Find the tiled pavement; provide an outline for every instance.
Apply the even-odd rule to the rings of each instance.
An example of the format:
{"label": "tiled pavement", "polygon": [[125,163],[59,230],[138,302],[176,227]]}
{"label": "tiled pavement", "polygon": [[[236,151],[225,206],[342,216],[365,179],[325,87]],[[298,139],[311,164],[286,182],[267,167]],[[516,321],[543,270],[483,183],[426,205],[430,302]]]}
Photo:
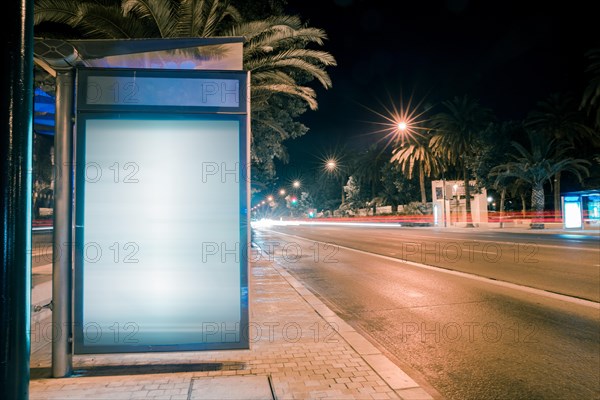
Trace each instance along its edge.
{"label": "tiled pavement", "polygon": [[[76,355],[73,359],[75,374],[67,378],[47,378],[50,374],[50,342],[38,344],[31,358],[32,377],[30,384],[30,399],[216,399],[432,399],[430,395],[360,334],[342,320],[292,276],[274,262],[263,260],[251,264],[250,301],[251,346],[249,350],[93,355]],[[50,322],[46,320],[39,322],[42,327]]]}

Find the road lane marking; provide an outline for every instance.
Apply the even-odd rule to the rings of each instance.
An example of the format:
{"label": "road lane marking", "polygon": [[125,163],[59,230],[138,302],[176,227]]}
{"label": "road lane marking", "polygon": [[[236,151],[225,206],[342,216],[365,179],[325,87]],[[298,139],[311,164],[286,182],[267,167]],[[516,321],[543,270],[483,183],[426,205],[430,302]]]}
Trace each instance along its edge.
{"label": "road lane marking", "polygon": [[[337,247],[359,253],[376,257],[397,263],[408,264],[416,267],[449,274],[478,281],[512,289],[554,299],[594,308],[600,310],[600,303],[588,300],[570,296],[522,285],[512,283],[495,279],[453,270],[423,264],[370,252],[340,245]],[[282,235],[291,237],[312,243],[318,242],[325,243],[318,240],[308,239],[304,237],[293,235],[272,230],[266,229],[266,231]]]}
{"label": "road lane marking", "polygon": [[[372,223],[345,223],[323,222],[317,223],[305,223],[301,224],[299,223],[294,225],[288,224],[283,226],[294,226],[305,225],[316,226],[320,225],[341,226],[351,226],[385,228],[402,228],[402,226],[398,224]],[[565,248],[580,251],[585,251],[600,252],[597,248],[581,247],[571,247],[563,245],[539,244],[533,240],[529,239],[526,239],[525,244],[532,243],[539,247],[564,249]],[[451,240],[437,236],[427,235],[415,230],[412,234],[411,240],[414,240],[415,236],[418,238],[441,240]],[[495,240],[489,240],[477,238],[476,241],[481,242],[493,243],[501,245],[505,244],[510,245],[520,242],[516,240],[509,241],[505,239]],[[458,239],[456,240],[475,241],[475,239]],[[577,242],[585,246],[585,242],[577,241]],[[392,238],[395,239],[402,240],[402,238]],[[480,232],[477,234],[485,234]]]}

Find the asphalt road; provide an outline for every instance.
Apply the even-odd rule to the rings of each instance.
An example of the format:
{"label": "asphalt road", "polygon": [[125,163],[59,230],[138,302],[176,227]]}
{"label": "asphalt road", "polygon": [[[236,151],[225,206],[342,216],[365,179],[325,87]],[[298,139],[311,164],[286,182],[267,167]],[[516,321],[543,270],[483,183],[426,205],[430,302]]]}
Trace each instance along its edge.
{"label": "asphalt road", "polygon": [[342,246],[424,264],[460,271],[580,298],[600,302],[600,238],[599,234],[530,233],[493,230],[448,229],[383,227],[344,225],[304,225],[300,226],[278,226],[272,229],[289,234],[299,234],[310,239],[332,244],[330,251]]}
{"label": "asphalt road", "polygon": [[[290,226],[255,231],[254,241],[350,324],[368,337],[416,380],[442,399],[600,399],[600,309],[597,302],[600,283],[598,237],[562,237],[545,234],[500,234],[489,232],[466,232],[434,229]],[[440,268],[422,266],[408,261],[440,264]]]}

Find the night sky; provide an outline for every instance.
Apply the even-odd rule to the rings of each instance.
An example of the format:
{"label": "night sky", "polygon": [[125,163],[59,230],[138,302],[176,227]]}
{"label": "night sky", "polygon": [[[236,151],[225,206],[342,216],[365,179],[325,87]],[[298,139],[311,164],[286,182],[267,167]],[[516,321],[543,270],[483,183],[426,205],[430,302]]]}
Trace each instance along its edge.
{"label": "night sky", "polygon": [[363,147],[381,138],[375,131],[382,128],[374,122],[385,122],[376,112],[383,113],[412,97],[414,103],[435,104],[453,97],[467,94],[478,99],[485,106],[491,108],[500,120],[520,120],[541,100],[554,92],[572,92],[579,97],[585,82],[585,51],[600,46],[598,14],[592,10],[593,1],[579,3],[571,1],[555,5],[551,2],[523,2],[450,0],[446,1],[416,0],[412,1],[336,0],[289,0],[287,14],[298,14],[309,26],[324,29],[330,39],[320,49],[330,52],[339,64],[329,69],[334,88],[323,90],[316,81],[310,85],[317,89],[319,106],[318,111],[307,111],[300,119],[310,130],[305,136],[286,142],[290,156],[289,165],[278,165],[278,175],[300,174],[320,157],[346,145]]}

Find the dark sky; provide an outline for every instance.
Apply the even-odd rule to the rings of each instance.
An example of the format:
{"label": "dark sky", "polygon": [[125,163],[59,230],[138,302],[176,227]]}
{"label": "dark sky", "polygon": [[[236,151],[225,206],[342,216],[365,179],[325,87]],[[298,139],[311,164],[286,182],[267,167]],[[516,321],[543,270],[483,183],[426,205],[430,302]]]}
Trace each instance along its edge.
{"label": "dark sky", "polygon": [[339,64],[329,69],[334,87],[325,91],[315,81],[311,86],[317,89],[319,110],[306,112],[300,120],[311,129],[305,136],[287,142],[291,164],[278,167],[278,171],[302,170],[305,164],[343,144],[367,145],[379,138],[373,132],[380,128],[373,122],[383,122],[383,118],[367,108],[382,113],[412,96],[413,101],[434,104],[453,97],[469,94],[494,111],[500,119],[522,119],[535,103],[556,91],[571,91],[579,97],[584,83],[585,51],[600,44],[599,17],[591,6],[595,1],[582,2],[562,1],[559,5],[552,2],[527,2],[450,0],[446,1],[416,0],[411,1],[347,0],[289,0],[287,13],[299,15],[309,26],[324,29],[329,39],[321,49],[330,52]]}

